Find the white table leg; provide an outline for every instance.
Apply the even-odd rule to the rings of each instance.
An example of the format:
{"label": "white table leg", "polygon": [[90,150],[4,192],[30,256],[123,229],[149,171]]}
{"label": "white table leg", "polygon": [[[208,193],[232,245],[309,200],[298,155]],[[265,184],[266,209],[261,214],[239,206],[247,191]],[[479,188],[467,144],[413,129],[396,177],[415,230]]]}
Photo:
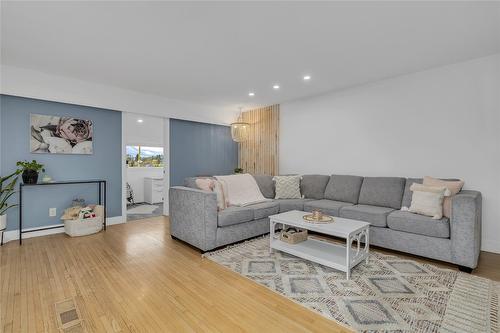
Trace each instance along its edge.
{"label": "white table leg", "polygon": [[273,252],[272,245],[273,239],[274,241],[275,231],[275,222],[271,220],[270,225],[270,244],[269,253],[272,254]]}
{"label": "white table leg", "polygon": [[370,245],[369,240],[369,226],[366,230],[366,240],[365,238],[366,244],[365,242],[366,250],[366,264],[370,263],[369,262],[369,243]]}
{"label": "white table leg", "polygon": [[346,279],[349,280],[350,278],[350,261],[351,243],[351,237],[349,234],[348,237],[346,239]]}

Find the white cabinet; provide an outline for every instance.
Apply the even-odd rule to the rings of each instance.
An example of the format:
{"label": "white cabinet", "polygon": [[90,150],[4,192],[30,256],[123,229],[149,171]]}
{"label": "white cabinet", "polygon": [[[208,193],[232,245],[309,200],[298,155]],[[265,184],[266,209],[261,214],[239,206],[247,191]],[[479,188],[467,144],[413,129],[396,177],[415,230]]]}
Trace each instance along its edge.
{"label": "white cabinet", "polygon": [[146,177],[144,180],[144,202],[151,204],[163,202],[163,191],[164,187],[163,182],[163,178],[155,178]]}

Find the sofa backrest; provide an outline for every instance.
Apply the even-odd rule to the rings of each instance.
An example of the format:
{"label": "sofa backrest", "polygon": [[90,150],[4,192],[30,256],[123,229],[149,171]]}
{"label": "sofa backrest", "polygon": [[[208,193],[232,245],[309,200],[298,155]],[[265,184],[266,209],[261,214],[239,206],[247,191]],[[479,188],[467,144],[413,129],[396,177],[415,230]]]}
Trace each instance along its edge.
{"label": "sofa backrest", "polygon": [[363,177],[358,176],[346,175],[331,175],[328,183],[325,190],[324,198],[337,201],[349,202],[350,203],[357,204],[361,187],[363,181]]}
{"label": "sofa backrest", "polygon": [[396,209],[400,209],[401,207],[406,180],[405,178],[395,177],[364,177],[361,188],[358,203],[361,204],[388,207]]}
{"label": "sofa backrest", "polygon": [[253,175],[258,185],[260,190],[264,197],[270,199],[274,199],[275,197],[275,185],[273,180],[273,176],[265,175]]}
{"label": "sofa backrest", "polygon": [[411,185],[414,183],[422,184],[424,179],[420,178],[407,178],[406,181],[403,197],[401,206],[409,208],[411,204],[412,196],[412,192],[410,189]]}
{"label": "sofa backrest", "polygon": [[306,198],[311,199],[315,199],[319,200],[324,198],[325,189],[331,177],[327,175],[302,175],[302,179],[300,185],[301,194]]}

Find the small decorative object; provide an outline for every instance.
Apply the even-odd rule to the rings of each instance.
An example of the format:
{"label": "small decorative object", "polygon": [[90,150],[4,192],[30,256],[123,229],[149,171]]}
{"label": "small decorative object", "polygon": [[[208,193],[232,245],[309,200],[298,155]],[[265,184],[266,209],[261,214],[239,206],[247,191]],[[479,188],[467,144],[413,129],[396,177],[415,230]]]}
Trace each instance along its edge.
{"label": "small decorative object", "polygon": [[306,221],[312,223],[332,223],[334,220],[332,216],[327,215],[323,214],[320,210],[315,210],[310,214],[304,215],[303,218]]}
{"label": "small decorative object", "polygon": [[88,207],[81,208],[79,213],[79,217],[80,219],[84,219],[95,218],[96,216],[96,215],[94,211],[91,207],[87,206]]}
{"label": "small decorative object", "polygon": [[307,240],[308,233],[305,229],[303,230],[295,228],[286,228],[288,229],[282,231],[280,234],[280,240],[287,243],[292,244],[296,244]]}
{"label": "small decorative object", "polygon": [[86,207],[87,205],[84,199],[82,198],[76,198],[72,200],[72,207],[76,207],[77,206],[82,207]]}
{"label": "small decorative object", "polygon": [[239,174],[243,173],[243,169],[238,167],[239,168],[235,168],[234,171],[235,174]]}
{"label": "small decorative object", "polygon": [[45,183],[49,183],[53,181],[52,179],[53,178],[48,175],[44,174],[42,177],[42,182]]}
{"label": "small decorative object", "polygon": [[22,173],[22,178],[24,183],[27,184],[36,184],[38,180],[38,176],[40,171],[45,172],[45,170],[43,164],[38,163],[35,159],[30,162],[26,161],[18,161],[16,165],[21,167]]}
{"label": "small decorative object", "polygon": [[249,133],[250,128],[250,124],[246,122],[243,121],[242,114],[242,108],[240,107],[239,109],[240,111],[238,119],[236,122],[231,123],[231,134],[233,141],[238,142],[242,142],[246,140],[247,140]]}
{"label": "small decorative object", "polygon": [[47,115],[31,114],[31,132],[30,151],[33,153],[72,154],[93,154],[93,121],[69,117],[63,117]]}
{"label": "small decorative object", "polygon": [[6,215],[7,210],[18,205],[14,204],[8,204],[8,199],[14,194],[15,190],[15,186],[17,182],[19,173],[21,172],[21,170],[17,170],[11,174],[4,177],[0,177],[0,228],[1,240],[0,242],[3,246],[3,233],[7,226],[7,213]]}

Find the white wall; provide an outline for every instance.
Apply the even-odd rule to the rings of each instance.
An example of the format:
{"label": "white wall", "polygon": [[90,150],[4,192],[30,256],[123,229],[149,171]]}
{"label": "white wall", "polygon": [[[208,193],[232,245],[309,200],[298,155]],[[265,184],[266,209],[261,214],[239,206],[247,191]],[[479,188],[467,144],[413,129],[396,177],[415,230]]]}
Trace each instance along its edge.
{"label": "white wall", "polygon": [[44,73],[39,71],[11,66],[0,65],[0,93],[4,94],[48,100],[110,109],[115,110],[143,114],[219,124],[228,124],[235,120],[237,111],[226,111],[196,104],[138,92],[81,80]]}
{"label": "white wall", "polygon": [[127,168],[127,181],[131,186],[134,192],[134,199],[136,203],[144,202],[144,178],[148,177],[155,178],[163,178],[163,168]]}
{"label": "white wall", "polygon": [[473,60],[377,82],[372,84],[287,103],[281,104],[280,143],[280,173],[291,173],[354,174],[368,176],[393,176],[416,177],[429,176],[464,179],[466,188],[480,190],[483,196],[483,223],[482,250],[500,252],[500,54],[492,56]]}

